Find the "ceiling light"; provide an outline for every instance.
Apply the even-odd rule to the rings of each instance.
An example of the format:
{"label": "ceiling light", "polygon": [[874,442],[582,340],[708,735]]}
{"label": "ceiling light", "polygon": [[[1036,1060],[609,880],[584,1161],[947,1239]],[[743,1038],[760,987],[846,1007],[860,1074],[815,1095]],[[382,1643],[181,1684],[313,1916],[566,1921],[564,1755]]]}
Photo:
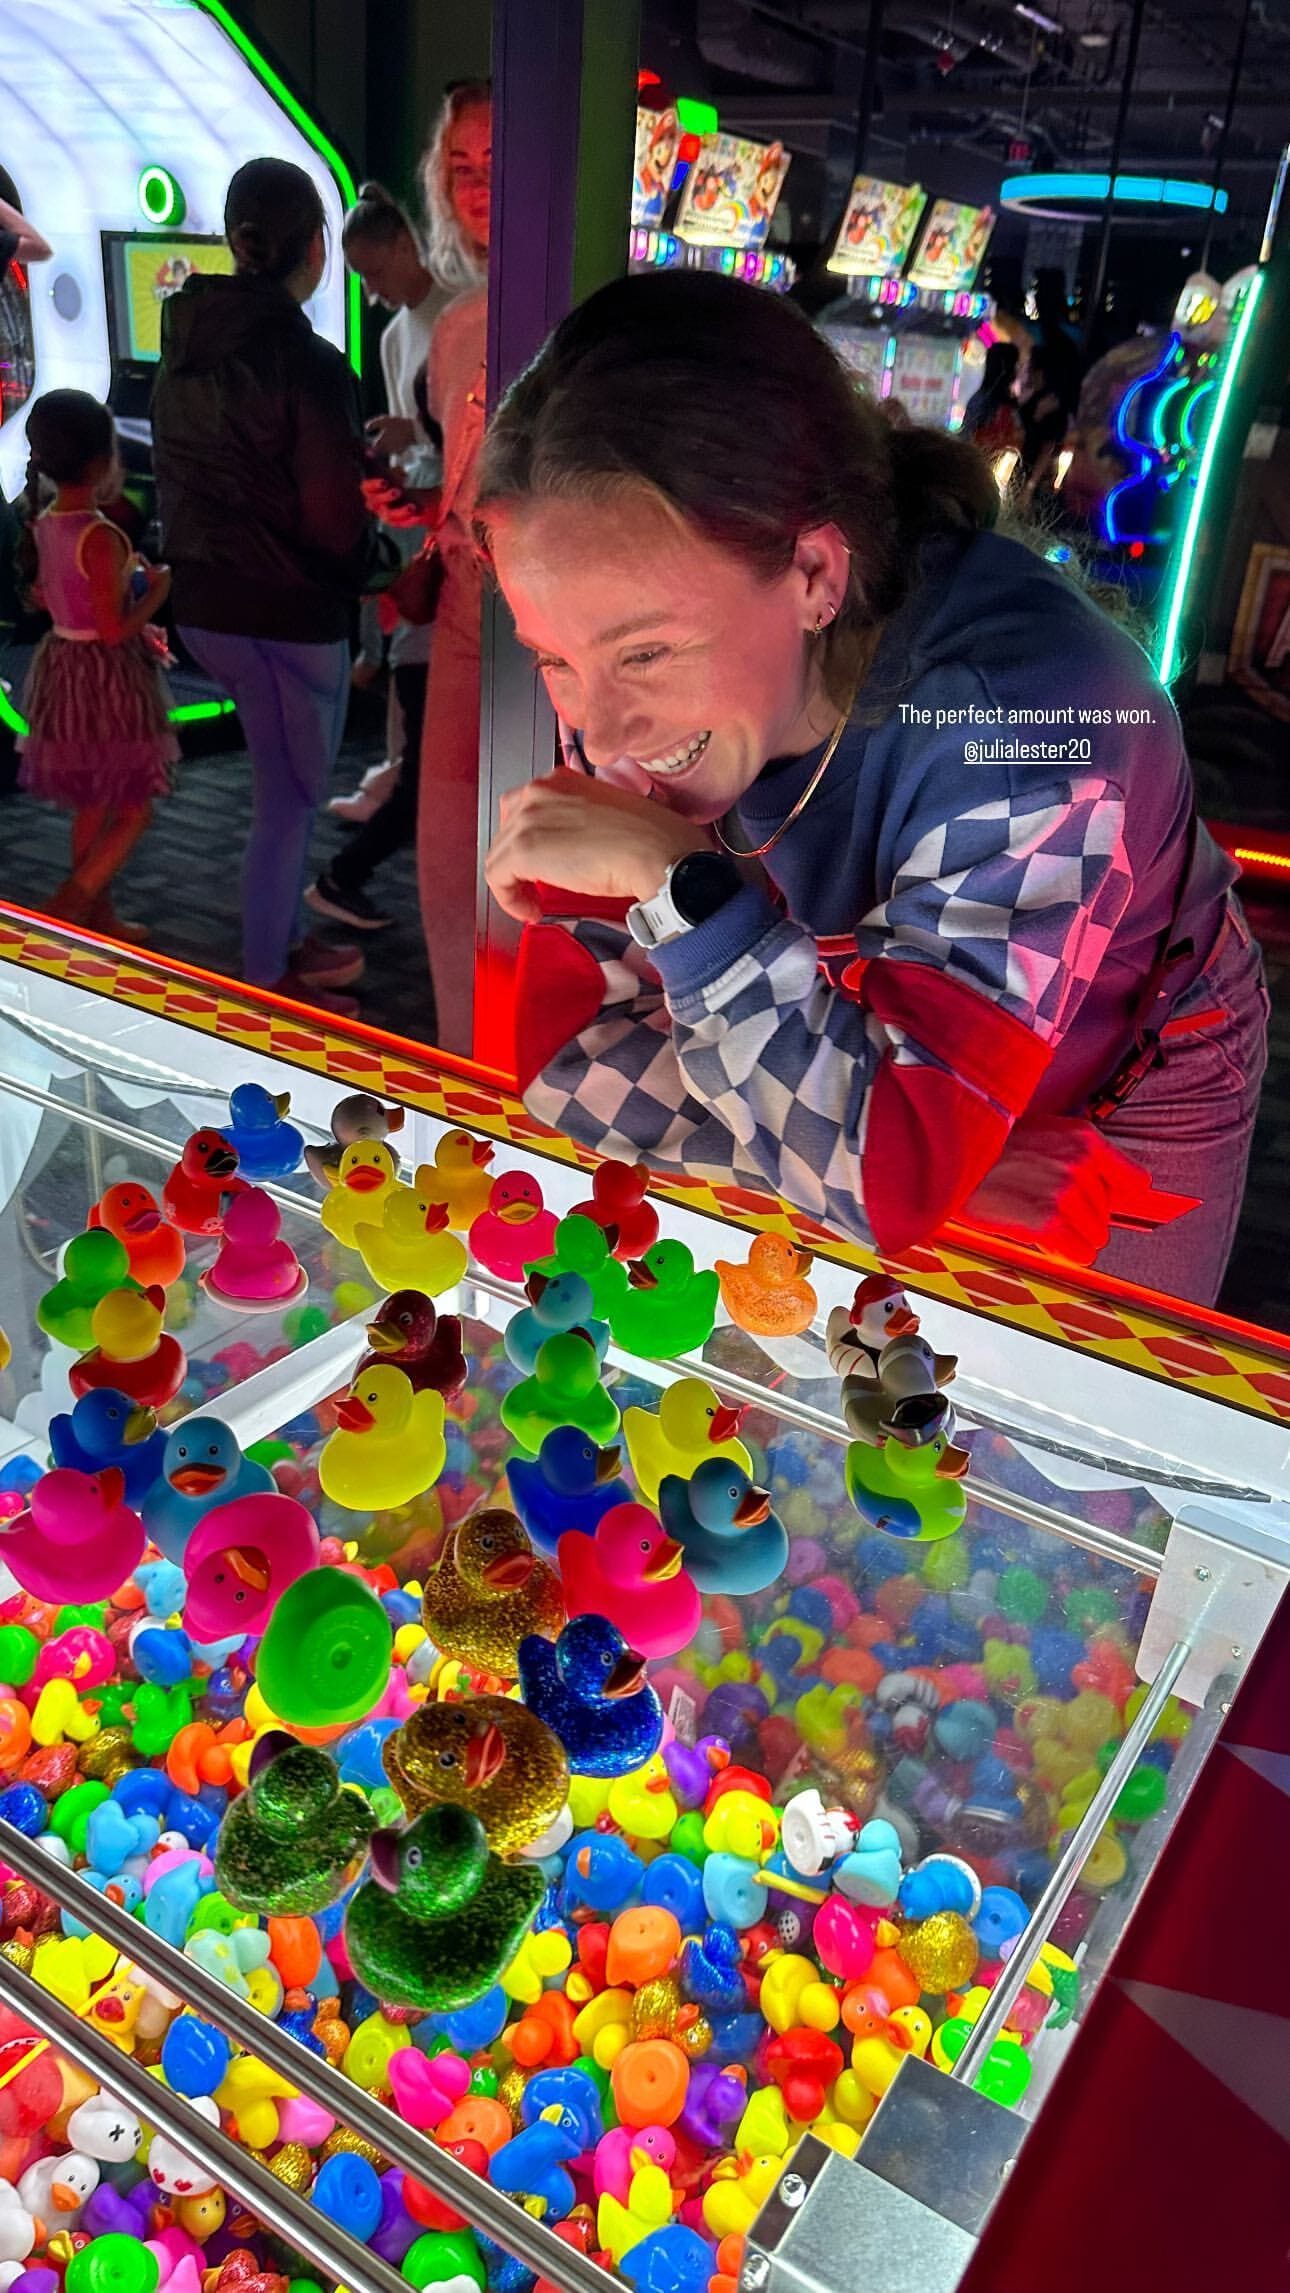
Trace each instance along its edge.
{"label": "ceiling light", "polygon": [[1045,31],[1055,35],[1063,32],[1064,28],[1059,21],[1035,7],[1025,4],[1025,0],[1014,0],[1013,13]]}
{"label": "ceiling light", "polygon": [[1101,50],[1110,46],[1110,35],[1102,28],[1090,28],[1079,35],[1079,45],[1090,50]]}

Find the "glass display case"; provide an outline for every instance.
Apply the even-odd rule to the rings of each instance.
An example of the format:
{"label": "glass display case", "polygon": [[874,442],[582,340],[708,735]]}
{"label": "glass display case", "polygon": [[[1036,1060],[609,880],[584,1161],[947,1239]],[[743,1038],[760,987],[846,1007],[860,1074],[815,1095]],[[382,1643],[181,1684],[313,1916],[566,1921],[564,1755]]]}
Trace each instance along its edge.
{"label": "glass display case", "polygon": [[[669,1579],[646,1576],[626,1596],[664,1713],[663,1752],[617,1780],[576,1777],[570,1821],[529,1845],[546,1881],[528,1973],[504,1989],[497,2027],[380,2008],[360,1990],[325,1918],[323,1967],[266,2003],[95,1881],[105,1946],[132,1944],[142,1990],[221,2028],[297,2095],[286,2115],[241,2120],[227,2092],[197,2128],[182,2096],[205,2092],[126,2054],[119,2099],[151,2097],[158,2144],[179,2139],[285,2254],[364,2293],[454,2277],[412,2241],[478,2230],[467,2272],[506,2293],[534,2276],[589,2293],[610,2265],[651,2288],[859,2283],[877,2293],[958,2285],[1025,2136],[1047,2099],[1277,1605],[1290,1553],[1290,1349],[1272,1337],[1035,1265],[991,1263],[939,1245],[891,1266],[949,1385],[966,1517],[923,1509],[920,1535],[893,1535],[863,1516],[826,1325],[876,1263],[770,1199],[659,1182],[650,1191],[664,1241],[685,1243],[698,1270],[745,1259],[751,1232],[780,1231],[808,1252],[817,1312],[799,1335],[752,1337],[723,1310],[701,1350],[655,1360],[609,1341],[602,1378],[620,1429],[594,1441],[631,1500],[657,1502],[657,1473],[686,1449],[659,1402],[685,1377],[712,1389],[726,1445],[788,1539],[768,1582],[704,1592],[697,1631],[649,1634]],[[487,1076],[360,1029],[330,1034],[302,1013],[11,919],[0,926],[0,1311],[11,1354],[0,1379],[0,1547],[48,1451],[74,1357],[36,1318],[92,1203],[123,1180],[158,1192],[190,1133],[227,1124],[234,1085],[264,1082],[310,1142],[327,1146],[336,1100],[360,1089],[405,1112],[395,1143],[407,1176],[459,1125],[495,1143],[492,1171],[522,1171],[560,1217],[588,1198],[588,1158],[543,1130]],[[521,1378],[502,1340],[527,1291],[474,1261],[438,1308],[461,1316],[468,1380],[446,1404],[444,1471],[417,1501],[356,1511],[324,1496],[316,1472],[382,1294],[360,1258],[320,1224],[321,1189],[305,1170],[266,1184],[309,1287],[281,1310],[242,1315],[200,1286],[218,1244],[193,1238],[166,1317],[188,1360],[162,1422],[214,1417],[315,1512],[326,1558],[365,1573],[391,1616],[397,1667],[367,1724],[329,1731],[332,1758],[389,1822],[391,1769],[372,1753],[421,1702],[510,1691],[511,1676],[430,1669],[417,1595],[459,1523],[481,1506],[523,1507],[502,1406]],[[473,2174],[386,2073],[355,2062],[352,2040],[369,2022],[432,2065],[445,2036],[523,2135],[525,2083],[564,2060],[599,2084],[605,2138],[616,2114],[635,2134],[623,2188],[593,2165],[590,2134],[562,2152],[572,2179]],[[60,1904],[65,1937],[94,1928],[84,1855],[13,1781],[0,1798],[0,1864]],[[0,1895],[0,2002],[96,2077],[105,2027],[65,1990],[38,1989]],[[665,2143],[662,2217],[614,2069],[623,2045],[668,2047],[689,2073]],[[339,2125],[381,2174],[407,2172],[427,2196],[404,2243],[319,2186],[321,2155]],[[593,1937],[629,1906],[672,1904],[658,1872],[686,1855],[672,1952],[632,1987],[607,1983]],[[249,1647],[181,1681],[186,1715],[247,1741],[274,1716],[228,1686]],[[564,2000],[575,2052],[532,2051],[538,2000]],[[0,2105],[1,2170],[20,2186],[26,2152]],[[326,2013],[344,2023],[349,2050],[319,2044]],[[6,1576],[0,1614],[11,1623],[24,1605]]]}

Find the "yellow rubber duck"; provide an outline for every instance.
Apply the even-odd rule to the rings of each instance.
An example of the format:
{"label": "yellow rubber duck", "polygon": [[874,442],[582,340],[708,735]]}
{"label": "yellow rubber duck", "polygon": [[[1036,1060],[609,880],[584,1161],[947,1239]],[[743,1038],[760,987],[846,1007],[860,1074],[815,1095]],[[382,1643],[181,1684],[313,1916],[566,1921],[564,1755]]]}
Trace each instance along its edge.
{"label": "yellow rubber duck", "polygon": [[319,1480],[326,1495],[343,1506],[365,1513],[409,1502],[436,1482],[446,1462],[443,1397],[434,1391],[415,1393],[405,1373],[392,1365],[380,1365],[363,1373],[337,1407],[338,1426],[325,1443],[318,1461]]}
{"label": "yellow rubber duck", "polygon": [[723,1302],[733,1321],[750,1334],[784,1337],[808,1330],[818,1311],[818,1296],[805,1277],[812,1263],[812,1254],[784,1235],[766,1231],[755,1236],[743,1265],[718,1259],[715,1263]]}
{"label": "yellow rubber duck", "polygon": [[719,2240],[728,2235],[745,2235],[751,2227],[756,2215],[771,2193],[783,2169],[783,2156],[751,2156],[741,2152],[735,2157],[719,2161],[713,2172],[713,2179],[702,2200],[702,2210],[705,2227]]}
{"label": "yellow rubber duck", "polygon": [[496,1150],[491,1140],[476,1138],[462,1128],[448,1131],[438,1142],[432,1164],[421,1166],[417,1173],[417,1190],[427,1192],[431,1200],[447,1207],[449,1227],[464,1233],[487,1208],[493,1184],[490,1168]]}
{"label": "yellow rubber duck", "polygon": [[598,2199],[597,2234],[599,2247],[608,2251],[614,2266],[619,2268],[634,2246],[655,2230],[665,2227],[673,2217],[673,2194],[665,2171],[651,2160],[647,2151],[634,2146],[630,2153],[631,2178],[626,2206],[607,2192]]}
{"label": "yellow rubber duck", "polygon": [[371,1276],[388,1292],[409,1288],[434,1298],[458,1283],[468,1263],[466,1246],[451,1230],[447,1205],[435,1200],[428,1183],[434,1178],[431,1166],[419,1166],[411,1187],[394,1186],[382,1191],[380,1217],[371,1220],[361,1215],[353,1229],[353,1242]]}
{"label": "yellow rubber duck", "polygon": [[0,1328],[0,1374],[7,1368],[12,1357],[12,1346],[4,1330]]}
{"label": "yellow rubber duck", "polygon": [[711,1852],[727,1852],[751,1861],[760,1861],[775,1850],[779,1837],[779,1819],[773,1807],[754,1793],[737,1789],[721,1793],[704,1823],[703,1832],[704,1845]]}
{"label": "yellow rubber duck", "polygon": [[679,1379],[663,1391],[657,1413],[633,1406],[624,1412],[622,1426],[635,1479],[644,1502],[655,1505],[662,1477],[670,1474],[688,1480],[698,1465],[714,1455],[736,1464],[752,1478],[753,1462],[744,1444],[735,1437],[744,1412],[724,1404],[707,1380],[688,1377]]}
{"label": "yellow rubber duck", "polygon": [[269,2147],[278,2140],[279,2122],[278,2101],[298,2098],[299,2090],[276,2072],[248,2055],[241,2055],[231,2061],[214,2097],[221,2110],[230,2113],[235,2122],[235,2138],[249,2148],[260,2150]]}
{"label": "yellow rubber duck", "polygon": [[875,2011],[868,2014],[853,2040],[851,2066],[861,2086],[870,2094],[879,2098],[888,2090],[902,2062],[909,2053],[924,2058],[931,2043],[933,2028],[930,2017],[921,2007],[904,2006],[884,2017]]}
{"label": "yellow rubber duck", "polygon": [[425,1576],[421,1616],[427,1632],[438,1648],[478,1668],[513,1680],[517,1674],[519,1642],[531,1634],[555,1640],[566,1622],[558,1574],[536,1556],[527,1534],[514,1514],[501,1508],[485,1507],[466,1517],[448,1540],[437,1564]]}
{"label": "yellow rubber duck", "polygon": [[397,1181],[397,1163],[390,1149],[381,1140],[359,1139],[346,1146],[341,1156],[334,1182],[322,1202],[320,1214],[324,1229],[351,1248],[357,1247],[354,1231],[359,1223],[376,1224],[381,1220],[384,1197]]}
{"label": "yellow rubber duck", "polygon": [[680,1810],[671,1790],[667,1767],[660,1753],[655,1753],[641,1766],[613,1779],[609,1786],[607,1802],[609,1813],[620,1829],[633,1839],[660,1840],[667,1838],[680,1816]]}

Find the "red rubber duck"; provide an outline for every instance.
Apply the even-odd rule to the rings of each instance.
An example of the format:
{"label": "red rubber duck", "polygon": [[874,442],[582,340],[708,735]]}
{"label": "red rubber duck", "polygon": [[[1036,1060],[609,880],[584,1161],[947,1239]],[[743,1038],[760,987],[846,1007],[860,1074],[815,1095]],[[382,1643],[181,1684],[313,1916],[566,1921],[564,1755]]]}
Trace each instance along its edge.
{"label": "red rubber duck", "polygon": [[166,1293],[155,1285],[147,1290],[119,1289],[108,1292],[94,1309],[90,1322],[95,1345],[72,1365],[68,1379],[75,1398],[99,1387],[111,1387],[140,1405],[160,1409],[176,1395],[187,1373],[186,1355],[176,1340],[162,1329]]}
{"label": "red rubber duck", "polygon": [[601,1162],[593,1173],[593,1199],[576,1205],[573,1214],[588,1218],[608,1234],[613,1231],[612,1255],[625,1263],[644,1256],[658,1238],[659,1224],[657,1213],[645,1197],[651,1177],[644,1162],[632,1164],[612,1159]]}
{"label": "red rubber duck", "polygon": [[166,1222],[151,1191],[132,1179],[110,1186],[89,1212],[87,1226],[109,1231],[126,1249],[131,1277],[145,1288],[154,1284],[167,1287],[177,1280],[184,1270],[186,1250],[176,1224]]}
{"label": "red rubber duck", "polygon": [[243,1191],[246,1183],[237,1178],[237,1155],[226,1136],[207,1126],[191,1135],[163,1185],[161,1211],[170,1224],[182,1232],[196,1235],[221,1234],[226,1201],[235,1193]]}
{"label": "red rubber duck", "polygon": [[407,1287],[387,1297],[367,1330],[371,1350],[359,1363],[355,1378],[381,1363],[392,1363],[404,1371],[415,1392],[436,1391],[450,1400],[465,1387],[467,1376],[460,1319],[454,1315],[438,1316],[434,1302],[421,1291]]}

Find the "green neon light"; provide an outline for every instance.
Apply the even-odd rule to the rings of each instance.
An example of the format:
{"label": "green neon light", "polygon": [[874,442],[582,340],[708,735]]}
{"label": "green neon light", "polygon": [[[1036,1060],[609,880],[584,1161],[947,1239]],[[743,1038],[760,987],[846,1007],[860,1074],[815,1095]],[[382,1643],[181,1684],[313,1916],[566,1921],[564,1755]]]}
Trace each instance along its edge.
{"label": "green neon light", "polygon": [[1178,672],[1180,652],[1179,636],[1204,508],[1218,448],[1239,369],[1264,283],[1264,273],[1257,273],[1250,283],[1239,318],[1231,336],[1227,359],[1217,387],[1217,398],[1202,450],[1187,520],[1178,550],[1172,592],[1162,631],[1156,667],[1162,682],[1168,686]]}
{"label": "green neon light", "polygon": [[[357,186],[343,158],[224,6],[222,0],[196,0],[222,28],[255,73],[331,170],[346,208],[355,203]],[[355,273],[348,277],[347,310],[348,357],[356,374],[361,373],[361,282]]]}
{"label": "green neon light", "polygon": [[1150,430],[1152,442],[1157,449],[1164,451],[1166,447],[1164,424],[1164,410],[1176,396],[1185,391],[1191,386],[1191,378],[1185,375],[1167,386],[1158,399],[1151,415]]}
{"label": "green neon light", "polygon": [[26,722],[14,707],[4,689],[0,685],[0,724],[16,735],[25,734],[28,728]]}
{"label": "green neon light", "polygon": [[[234,712],[235,704],[230,698],[221,698],[178,705],[168,712],[169,722],[179,725],[214,719]],[[29,728],[27,722],[14,706],[5,692],[0,689],[0,723],[17,736],[24,736]]]}
{"label": "green neon light", "polygon": [[138,179],[137,195],[141,211],[150,223],[160,226],[176,226],[182,223],[186,214],[186,199],[177,179],[164,167],[154,164],[143,169]]}
{"label": "green neon light", "polygon": [[1180,434],[1183,445],[1188,451],[1194,449],[1196,442],[1195,425],[1198,407],[1203,399],[1218,386],[1212,377],[1204,377],[1196,385],[1192,395],[1183,410],[1180,422]]}
{"label": "green neon light", "polygon": [[678,123],[686,133],[702,136],[719,132],[719,113],[715,106],[703,100],[690,97],[678,97],[675,106]]}

